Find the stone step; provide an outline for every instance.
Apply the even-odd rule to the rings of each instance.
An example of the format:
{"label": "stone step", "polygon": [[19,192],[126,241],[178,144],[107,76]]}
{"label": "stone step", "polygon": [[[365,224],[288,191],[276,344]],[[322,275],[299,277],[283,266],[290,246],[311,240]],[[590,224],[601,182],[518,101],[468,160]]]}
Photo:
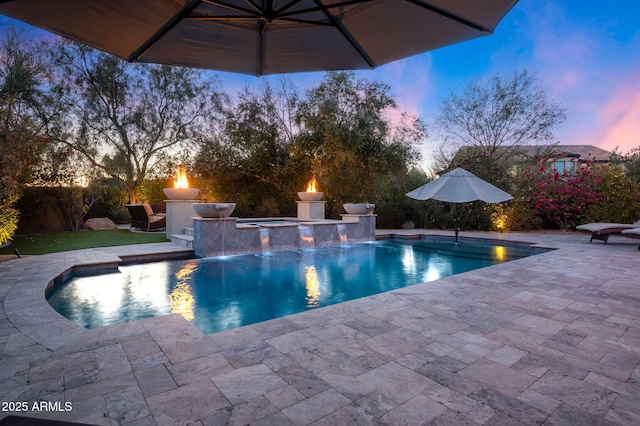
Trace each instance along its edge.
{"label": "stone step", "polygon": [[193,244],[194,238],[192,235],[182,234],[171,234],[170,237],[171,242],[178,245],[188,248],[193,249]]}
{"label": "stone step", "polygon": [[185,235],[193,236],[194,234],[194,232],[193,227],[187,227],[182,229]]}

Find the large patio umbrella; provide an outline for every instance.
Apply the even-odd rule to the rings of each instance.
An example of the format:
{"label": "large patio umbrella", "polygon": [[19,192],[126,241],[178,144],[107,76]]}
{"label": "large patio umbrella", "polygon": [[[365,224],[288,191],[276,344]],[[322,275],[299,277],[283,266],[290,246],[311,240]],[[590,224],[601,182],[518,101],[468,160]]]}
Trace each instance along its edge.
{"label": "large patio umbrella", "polygon": [[422,186],[406,194],[406,196],[419,200],[433,199],[441,201],[456,203],[465,203],[480,200],[490,203],[496,203],[506,201],[513,198],[510,194],[481,179],[474,174],[459,167],[443,175],[437,179]]}
{"label": "large patio umbrella", "polygon": [[132,62],[148,62],[211,69],[257,75],[292,72],[346,69],[370,69],[395,60],[492,33],[498,23],[518,0],[196,0],[119,0],[97,1],[59,0],[0,0],[0,13],[113,54]]}
{"label": "large patio umbrella", "polygon": [[[472,173],[459,167],[424,185],[406,194],[408,197],[419,200],[433,199],[446,202],[457,203],[465,203],[480,200],[490,203],[497,203],[506,201],[513,198],[510,194],[481,179]],[[455,233],[455,240],[457,244],[459,230],[456,226]]]}

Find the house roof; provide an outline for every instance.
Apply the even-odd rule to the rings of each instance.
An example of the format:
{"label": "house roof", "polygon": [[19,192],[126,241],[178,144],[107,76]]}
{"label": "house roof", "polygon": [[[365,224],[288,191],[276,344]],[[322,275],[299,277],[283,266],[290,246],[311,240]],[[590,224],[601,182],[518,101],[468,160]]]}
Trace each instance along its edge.
{"label": "house roof", "polygon": [[[531,157],[536,156],[563,157],[571,157],[576,158],[580,161],[608,162],[611,160],[612,152],[590,145],[524,145],[519,147],[507,146],[499,147],[498,152],[504,152],[510,150],[519,156],[526,156]],[[459,150],[456,156],[474,147],[469,146],[462,146]]]}
{"label": "house roof", "polygon": [[613,153],[591,145],[540,145],[538,146],[520,146],[517,150],[523,154],[531,156],[542,153],[547,152],[551,153],[553,155],[563,155],[569,157],[575,157],[582,161],[609,162]]}

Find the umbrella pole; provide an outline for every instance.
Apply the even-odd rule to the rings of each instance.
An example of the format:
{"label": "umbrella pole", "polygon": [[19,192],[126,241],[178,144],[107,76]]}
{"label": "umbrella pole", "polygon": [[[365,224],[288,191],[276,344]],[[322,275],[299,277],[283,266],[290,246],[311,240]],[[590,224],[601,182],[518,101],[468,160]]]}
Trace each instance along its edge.
{"label": "umbrella pole", "polygon": [[454,217],[454,227],[455,225],[454,231],[455,237],[455,241],[454,245],[457,246],[458,242],[459,227],[458,224],[458,208],[457,203],[454,203],[453,207]]}
{"label": "umbrella pole", "polygon": [[453,227],[453,231],[455,234],[456,238],[454,244],[454,245],[458,246],[458,232],[460,232],[460,228],[458,225],[459,214],[460,212],[458,209],[458,205],[457,203],[453,203],[453,223],[455,227],[454,229]]}

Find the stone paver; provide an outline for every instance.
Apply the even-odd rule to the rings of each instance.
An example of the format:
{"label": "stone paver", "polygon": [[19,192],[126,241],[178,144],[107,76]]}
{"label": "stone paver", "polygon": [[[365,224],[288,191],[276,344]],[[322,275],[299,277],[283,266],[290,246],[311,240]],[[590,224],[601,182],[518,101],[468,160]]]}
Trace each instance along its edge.
{"label": "stone paver", "polygon": [[[97,271],[104,264],[114,269],[120,261],[184,255],[184,251],[168,243],[85,250],[19,259],[0,263],[0,403],[25,402],[29,408],[26,412],[2,410],[0,419],[10,414],[100,425],[249,424],[256,425],[417,424],[457,425],[588,424],[637,425],[640,421],[640,264],[636,241],[613,235],[608,244],[589,243],[587,234],[500,234],[463,232],[465,236],[531,242],[558,250],[390,292],[207,336],[176,314],[88,331],[59,316],[46,302],[43,291],[52,280],[76,267]],[[395,234],[443,232],[397,230]],[[55,409],[68,403],[70,410]]]}

